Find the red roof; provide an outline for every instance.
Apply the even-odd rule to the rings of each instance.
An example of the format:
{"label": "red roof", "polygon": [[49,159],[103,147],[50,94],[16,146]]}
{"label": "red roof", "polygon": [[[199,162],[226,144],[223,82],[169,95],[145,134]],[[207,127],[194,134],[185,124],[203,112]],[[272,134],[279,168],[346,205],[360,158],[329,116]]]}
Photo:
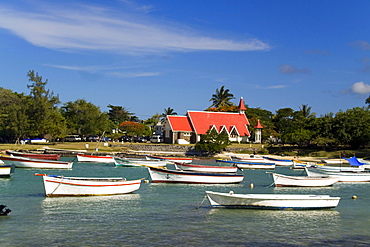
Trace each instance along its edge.
{"label": "red roof", "polygon": [[245,104],[243,99],[241,96],[238,108],[240,110],[246,110]]}
{"label": "red roof", "polygon": [[167,118],[171,127],[172,131],[192,132],[193,130],[187,116],[180,116],[172,115],[168,115]]}
{"label": "red roof", "polygon": [[260,124],[260,120],[258,120],[257,125],[253,128],[257,128],[261,129],[264,127]]}
{"label": "red roof", "polygon": [[190,120],[191,126],[193,127],[195,134],[205,134],[213,126],[219,131],[225,128],[229,132],[234,128],[236,129],[240,136],[250,136],[249,129],[248,131],[247,125],[249,125],[249,122],[245,115],[245,114],[236,113],[220,112],[193,111],[188,111],[187,114]]}

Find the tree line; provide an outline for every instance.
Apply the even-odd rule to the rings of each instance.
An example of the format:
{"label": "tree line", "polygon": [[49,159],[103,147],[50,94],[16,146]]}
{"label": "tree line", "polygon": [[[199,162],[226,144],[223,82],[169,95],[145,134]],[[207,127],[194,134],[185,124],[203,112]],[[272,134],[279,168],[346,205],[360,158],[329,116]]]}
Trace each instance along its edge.
{"label": "tree line", "polygon": [[[61,139],[70,134],[77,134],[82,136],[97,135],[104,133],[111,133],[109,137],[116,138],[122,135],[133,136],[150,136],[153,132],[152,128],[159,122],[163,121],[167,115],[178,115],[170,106],[162,114],[156,113],[149,119],[141,120],[122,106],[107,105],[109,112],[102,112],[99,107],[83,99],[61,103],[58,95],[47,89],[48,80],[44,79],[31,69],[27,74],[30,84],[26,86],[31,92],[27,95],[15,92],[8,89],[0,88],[0,136],[3,141],[12,141],[27,138],[46,138],[51,141]],[[262,140],[266,142],[286,144],[295,144],[301,147],[313,145],[321,147],[340,145],[345,145],[356,148],[368,145],[370,140],[370,114],[369,107],[355,107],[335,114],[331,112],[319,117],[313,112],[310,106],[304,104],[296,111],[290,108],[277,109],[275,113],[261,108],[250,108],[247,104],[245,113],[250,123],[251,141],[254,137],[254,127],[259,119],[263,127],[262,134]],[[237,106],[230,101],[236,98],[223,86],[210,98],[212,104],[205,111],[217,111],[238,112]],[[370,97],[364,102],[370,106]]]}

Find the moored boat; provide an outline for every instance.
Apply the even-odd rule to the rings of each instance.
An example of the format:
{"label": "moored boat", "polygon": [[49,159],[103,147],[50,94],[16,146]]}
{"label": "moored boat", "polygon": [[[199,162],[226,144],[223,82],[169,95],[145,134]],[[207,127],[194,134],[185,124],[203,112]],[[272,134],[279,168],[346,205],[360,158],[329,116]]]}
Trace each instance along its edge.
{"label": "moored boat", "polygon": [[335,208],[338,204],[340,200],[340,197],[332,197],[328,195],[314,195],[292,194],[235,194],[231,191],[228,193],[222,193],[218,192],[206,191],[207,198],[208,198],[212,207],[231,208],[261,209],[292,209],[301,210],[324,209]]}
{"label": "moored boat", "polygon": [[339,177],[334,177],[322,175],[320,176],[290,176],[276,173],[268,172],[266,172],[272,175],[274,181],[274,185],[277,187],[321,187],[330,186],[339,181]]}
{"label": "moored boat", "polygon": [[11,212],[11,210],[9,208],[8,209],[6,205],[0,205],[0,216],[6,216],[10,214]]}
{"label": "moored boat", "polygon": [[72,161],[66,162],[68,161],[59,161],[49,160],[35,159],[23,157],[19,157],[9,156],[0,155],[0,159],[6,164],[9,165],[13,165],[17,168],[31,168],[52,169],[71,169],[73,165]]}
{"label": "moored boat", "polygon": [[244,179],[244,175],[240,175],[236,173],[210,173],[200,172],[182,171],[166,169],[150,167],[148,168],[151,179],[153,183],[191,183],[214,184],[223,184],[240,183]]}
{"label": "moored boat", "polygon": [[35,176],[42,176],[43,179],[45,195],[48,197],[69,196],[97,196],[114,195],[125,194],[133,192],[139,189],[141,184],[141,179],[137,180],[131,180],[129,181],[124,178],[105,178],[83,177],[67,177],[56,175],[39,174],[35,174]]}
{"label": "moored boat", "polygon": [[0,164],[0,177],[11,177],[14,172],[15,168],[15,166],[13,165],[6,165],[1,161],[4,164]]}
{"label": "moored boat", "polygon": [[166,160],[167,162],[172,164],[176,162],[187,163],[192,163],[193,161],[193,159],[192,158],[174,157],[162,157],[158,156],[148,155],[147,158],[149,159],[153,159]]}
{"label": "moored boat", "polygon": [[337,182],[370,182],[370,172],[368,171],[332,171],[324,170],[316,168],[307,168],[307,174],[310,176],[319,176],[326,175],[332,177],[339,177],[339,181]]}
{"label": "moored boat", "polygon": [[10,155],[23,157],[30,158],[40,159],[49,160],[59,160],[61,156],[60,154],[51,154],[33,153],[29,153],[19,152],[11,150],[7,150],[6,153]]}
{"label": "moored boat", "polygon": [[162,167],[166,166],[167,162],[166,160],[149,159],[131,158],[125,158],[115,157],[116,161],[115,165],[118,166],[132,167],[133,166],[147,166],[158,167]]}
{"label": "moored boat", "polygon": [[267,157],[263,157],[269,161],[274,162],[276,166],[290,166],[294,164],[294,160],[292,159],[283,159],[277,158]]}
{"label": "moored boat", "polygon": [[239,167],[233,166],[219,166],[203,165],[195,164],[179,163],[175,163],[176,166],[182,170],[187,171],[201,172],[218,173],[236,173],[238,168]]}
{"label": "moored boat", "polygon": [[106,156],[94,155],[82,154],[78,153],[80,154],[77,154],[77,158],[78,162],[88,162],[105,163],[116,163],[115,158],[111,156]]}
{"label": "moored boat", "polygon": [[232,164],[239,168],[240,169],[261,169],[274,170],[275,168],[275,163],[269,162],[265,163],[259,162],[238,161],[230,160],[232,161],[226,160],[216,160],[216,162],[220,162]]}

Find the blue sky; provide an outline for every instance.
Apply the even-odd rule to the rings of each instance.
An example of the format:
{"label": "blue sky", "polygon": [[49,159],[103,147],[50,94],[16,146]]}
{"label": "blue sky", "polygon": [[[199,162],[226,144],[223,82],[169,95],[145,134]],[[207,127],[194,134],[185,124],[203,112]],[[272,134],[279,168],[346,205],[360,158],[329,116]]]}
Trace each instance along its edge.
{"label": "blue sky", "polygon": [[248,0],[214,0],[192,1],[171,0],[151,1],[113,0],[108,1],[80,0],[48,1],[38,0],[0,1],[0,86],[19,93],[29,94],[27,72],[32,69],[48,81],[47,88],[58,94],[62,103],[84,99],[107,111],[108,104],[124,107],[143,120],[170,107],[182,116],[188,110],[203,110],[211,105],[210,99],[215,90],[224,85],[236,98],[233,102],[237,105],[241,96],[246,104],[251,107],[258,107],[274,112],[278,109],[288,107],[298,110],[302,104],[308,104],[318,116],[328,113],[365,105],[365,100],[370,94],[370,20],[369,15],[370,1],[344,1]]}

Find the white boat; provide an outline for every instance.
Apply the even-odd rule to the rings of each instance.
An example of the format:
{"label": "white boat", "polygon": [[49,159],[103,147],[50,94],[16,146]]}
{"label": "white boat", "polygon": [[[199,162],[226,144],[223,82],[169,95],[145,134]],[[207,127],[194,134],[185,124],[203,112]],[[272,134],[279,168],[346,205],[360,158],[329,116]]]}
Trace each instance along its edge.
{"label": "white boat", "polygon": [[325,165],[321,166],[314,167],[317,168],[319,170],[330,172],[361,172],[365,171],[364,167],[352,167],[336,166],[332,166]]}
{"label": "white boat", "polygon": [[253,155],[251,154],[247,156],[230,156],[230,159],[233,161],[245,162],[262,163],[275,163],[271,161],[270,161],[259,155]]}
{"label": "white boat", "polygon": [[93,196],[114,195],[125,194],[133,192],[139,189],[141,184],[141,179],[128,181],[123,178],[98,178],[88,177],[90,178],[82,177],[67,177],[55,175],[35,174],[37,176],[43,176],[44,189],[46,197],[71,196]]}
{"label": "white boat", "polygon": [[158,167],[162,167],[166,166],[167,162],[166,160],[149,159],[131,158],[127,158],[115,157],[116,161],[116,166],[124,166],[128,167],[137,166],[145,166]]}
{"label": "white boat", "polygon": [[216,162],[220,162],[232,164],[240,169],[261,169],[274,170],[275,168],[275,163],[269,162],[265,163],[259,162],[239,161],[233,161],[235,160],[230,161],[226,160],[216,160]]}
{"label": "white boat", "polygon": [[231,173],[207,173],[184,171],[173,170],[158,168],[150,167],[148,168],[151,179],[153,183],[192,183],[215,184],[221,184],[240,183],[244,179],[244,175],[235,174]]}
{"label": "white boat", "polygon": [[73,165],[72,161],[66,162],[68,161],[61,161],[47,160],[28,158],[24,157],[4,156],[0,156],[0,158],[5,164],[9,165],[13,165],[17,168],[32,168],[53,169],[71,169]]}
{"label": "white boat", "polygon": [[1,161],[2,164],[0,164],[0,177],[11,177],[11,176],[14,172],[15,166],[13,165],[6,165]]}
{"label": "white boat", "polygon": [[310,176],[319,176],[326,175],[332,177],[339,177],[339,181],[337,182],[370,182],[370,172],[368,171],[358,171],[360,172],[352,171],[326,171],[321,169],[315,168],[307,168],[307,174]]}
{"label": "white boat", "polygon": [[239,167],[233,166],[219,166],[201,165],[195,164],[179,163],[175,163],[176,167],[180,168],[181,170],[188,171],[200,172],[217,173],[236,173],[238,168]]}
{"label": "white boat", "polygon": [[294,160],[292,159],[284,159],[268,157],[263,157],[267,160],[271,162],[274,162],[276,166],[289,166],[294,165]]}
{"label": "white boat", "polygon": [[110,156],[103,156],[95,155],[81,154],[77,154],[77,158],[78,162],[88,162],[105,163],[116,163],[114,157]]}
{"label": "white boat", "polygon": [[178,157],[179,158],[173,157],[162,157],[149,155],[145,157],[147,157],[147,159],[155,159],[164,160],[168,162],[166,163],[172,164],[176,162],[183,163],[192,163],[193,161],[193,159],[192,158],[188,158]]}
{"label": "white boat", "polygon": [[313,195],[291,194],[235,194],[231,191],[228,193],[223,193],[208,191],[205,192],[209,200],[212,207],[231,208],[263,209],[296,209],[300,210],[317,209],[322,209],[335,208],[338,204],[340,200],[340,197],[332,197],[328,195]]}
{"label": "white boat", "polygon": [[335,165],[342,164],[346,161],[345,160],[341,159],[323,159],[322,162],[328,164]]}
{"label": "white boat", "polygon": [[339,181],[339,177],[334,177],[322,175],[318,176],[291,176],[280,174],[269,172],[268,173],[272,175],[274,181],[274,185],[277,187],[321,187],[330,186]]}

